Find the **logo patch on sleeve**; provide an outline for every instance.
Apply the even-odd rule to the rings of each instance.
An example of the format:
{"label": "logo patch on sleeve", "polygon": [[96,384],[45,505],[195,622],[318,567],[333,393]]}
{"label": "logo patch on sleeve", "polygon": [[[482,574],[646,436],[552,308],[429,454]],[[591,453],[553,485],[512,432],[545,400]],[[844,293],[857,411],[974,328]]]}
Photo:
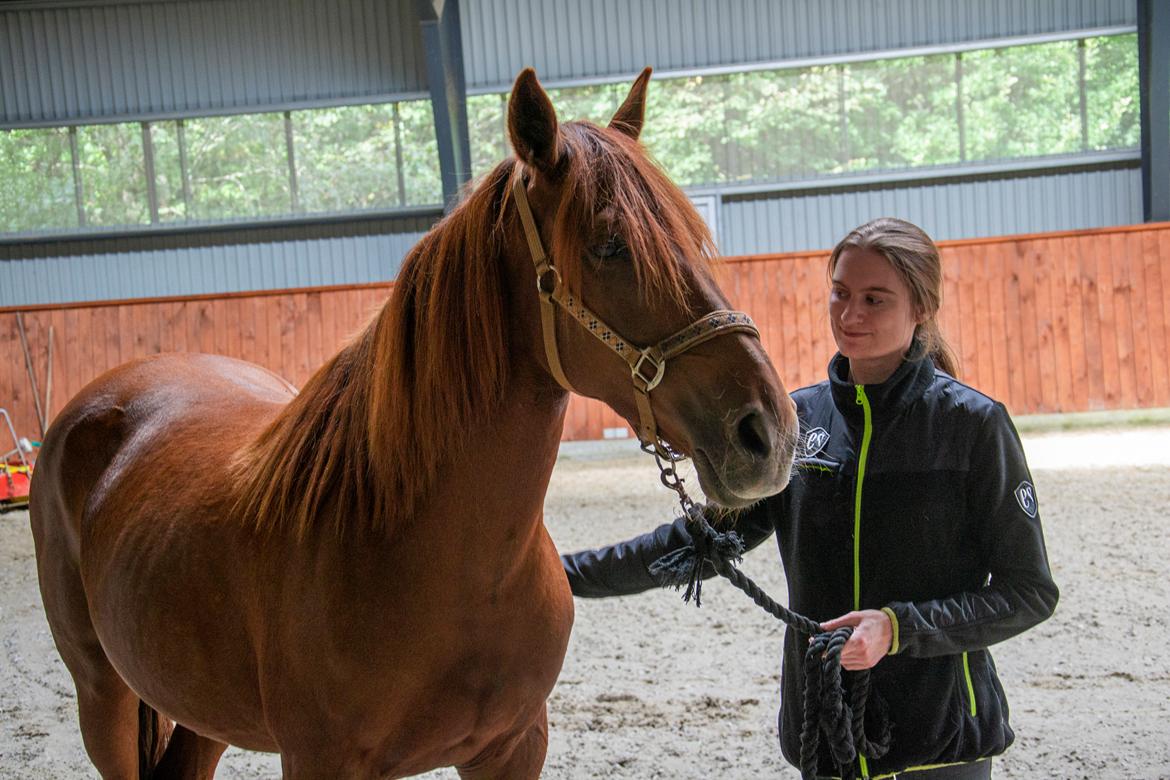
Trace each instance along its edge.
{"label": "logo patch on sleeve", "polygon": [[810,457],[814,456],[823,450],[830,438],[829,434],[823,427],[817,427],[807,432],[805,436],[804,457]]}
{"label": "logo patch on sleeve", "polygon": [[1022,510],[1031,518],[1035,518],[1037,513],[1038,506],[1033,485],[1027,481],[1023,481],[1017,487],[1014,492],[1015,497]]}

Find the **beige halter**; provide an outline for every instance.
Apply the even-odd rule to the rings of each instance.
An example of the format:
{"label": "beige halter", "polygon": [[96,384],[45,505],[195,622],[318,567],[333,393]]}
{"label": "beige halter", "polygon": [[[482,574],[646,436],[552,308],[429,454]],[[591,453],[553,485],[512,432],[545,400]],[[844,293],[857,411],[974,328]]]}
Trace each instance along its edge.
{"label": "beige halter", "polygon": [[723,310],[709,312],[690,325],[653,346],[641,349],[625,340],[564,287],[560,274],[545,253],[527,198],[523,178],[518,176],[513,184],[513,191],[536,271],[538,293],[540,298],[544,346],[550,370],[557,382],[568,391],[574,391],[564,372],[558,353],[555,319],[555,304],[559,304],[592,334],[624,360],[630,368],[635,398],[640,417],[637,434],[644,448],[661,449],[649,394],[664,378],[667,360],[719,335],[729,332],[747,332],[759,337],[759,332],[749,316],[742,312]]}

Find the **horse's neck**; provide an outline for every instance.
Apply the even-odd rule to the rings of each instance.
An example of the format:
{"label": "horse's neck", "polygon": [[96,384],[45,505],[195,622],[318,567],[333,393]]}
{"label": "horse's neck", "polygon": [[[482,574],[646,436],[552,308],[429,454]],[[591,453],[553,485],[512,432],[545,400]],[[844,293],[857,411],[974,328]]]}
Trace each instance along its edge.
{"label": "horse's neck", "polygon": [[[425,524],[447,535],[455,523],[469,531],[462,534],[470,544],[503,539],[525,539],[540,529],[545,495],[560,443],[568,397],[553,381],[535,354],[542,344],[530,340],[533,327],[540,328],[539,300],[533,289],[532,294],[511,296],[504,317],[509,353],[507,377],[496,405],[469,423],[461,446],[441,467],[423,511]],[[512,290],[532,290],[532,268],[527,245],[521,239],[505,251],[503,287]],[[507,552],[508,545],[487,545],[484,553]]]}
{"label": "horse's neck", "polygon": [[469,427],[465,446],[442,467],[430,498],[420,510],[421,525],[444,537],[443,544],[461,543],[455,536],[462,537],[469,544],[483,544],[485,555],[496,550],[491,541],[524,539],[540,525],[545,494],[557,455],[568,396],[558,391],[534,390],[527,382],[511,382],[498,408],[486,419]]}

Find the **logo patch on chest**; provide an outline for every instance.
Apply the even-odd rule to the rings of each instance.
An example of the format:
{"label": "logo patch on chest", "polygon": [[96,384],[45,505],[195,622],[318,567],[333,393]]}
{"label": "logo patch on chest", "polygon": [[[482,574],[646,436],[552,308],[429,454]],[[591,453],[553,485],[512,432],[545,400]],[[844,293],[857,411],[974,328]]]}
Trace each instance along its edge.
{"label": "logo patch on chest", "polygon": [[828,432],[820,427],[812,429],[805,434],[803,455],[806,457],[811,457],[821,452],[827,444],[830,437]]}
{"label": "logo patch on chest", "polygon": [[1035,518],[1037,513],[1038,506],[1033,485],[1027,481],[1023,481],[1017,487],[1014,492],[1015,497],[1022,510],[1031,518]]}

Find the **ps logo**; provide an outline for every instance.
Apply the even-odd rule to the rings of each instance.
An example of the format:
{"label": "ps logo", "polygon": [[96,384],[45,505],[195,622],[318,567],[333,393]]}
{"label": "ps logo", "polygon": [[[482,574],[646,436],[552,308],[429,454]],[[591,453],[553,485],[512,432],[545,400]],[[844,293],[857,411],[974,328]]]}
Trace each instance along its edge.
{"label": "ps logo", "polygon": [[811,457],[819,453],[825,446],[830,438],[828,432],[820,426],[807,432],[805,439],[805,457]]}
{"label": "ps logo", "polygon": [[1037,513],[1037,502],[1033,485],[1029,482],[1025,481],[1019,484],[1014,492],[1015,497],[1021,508],[1029,517],[1035,518]]}

